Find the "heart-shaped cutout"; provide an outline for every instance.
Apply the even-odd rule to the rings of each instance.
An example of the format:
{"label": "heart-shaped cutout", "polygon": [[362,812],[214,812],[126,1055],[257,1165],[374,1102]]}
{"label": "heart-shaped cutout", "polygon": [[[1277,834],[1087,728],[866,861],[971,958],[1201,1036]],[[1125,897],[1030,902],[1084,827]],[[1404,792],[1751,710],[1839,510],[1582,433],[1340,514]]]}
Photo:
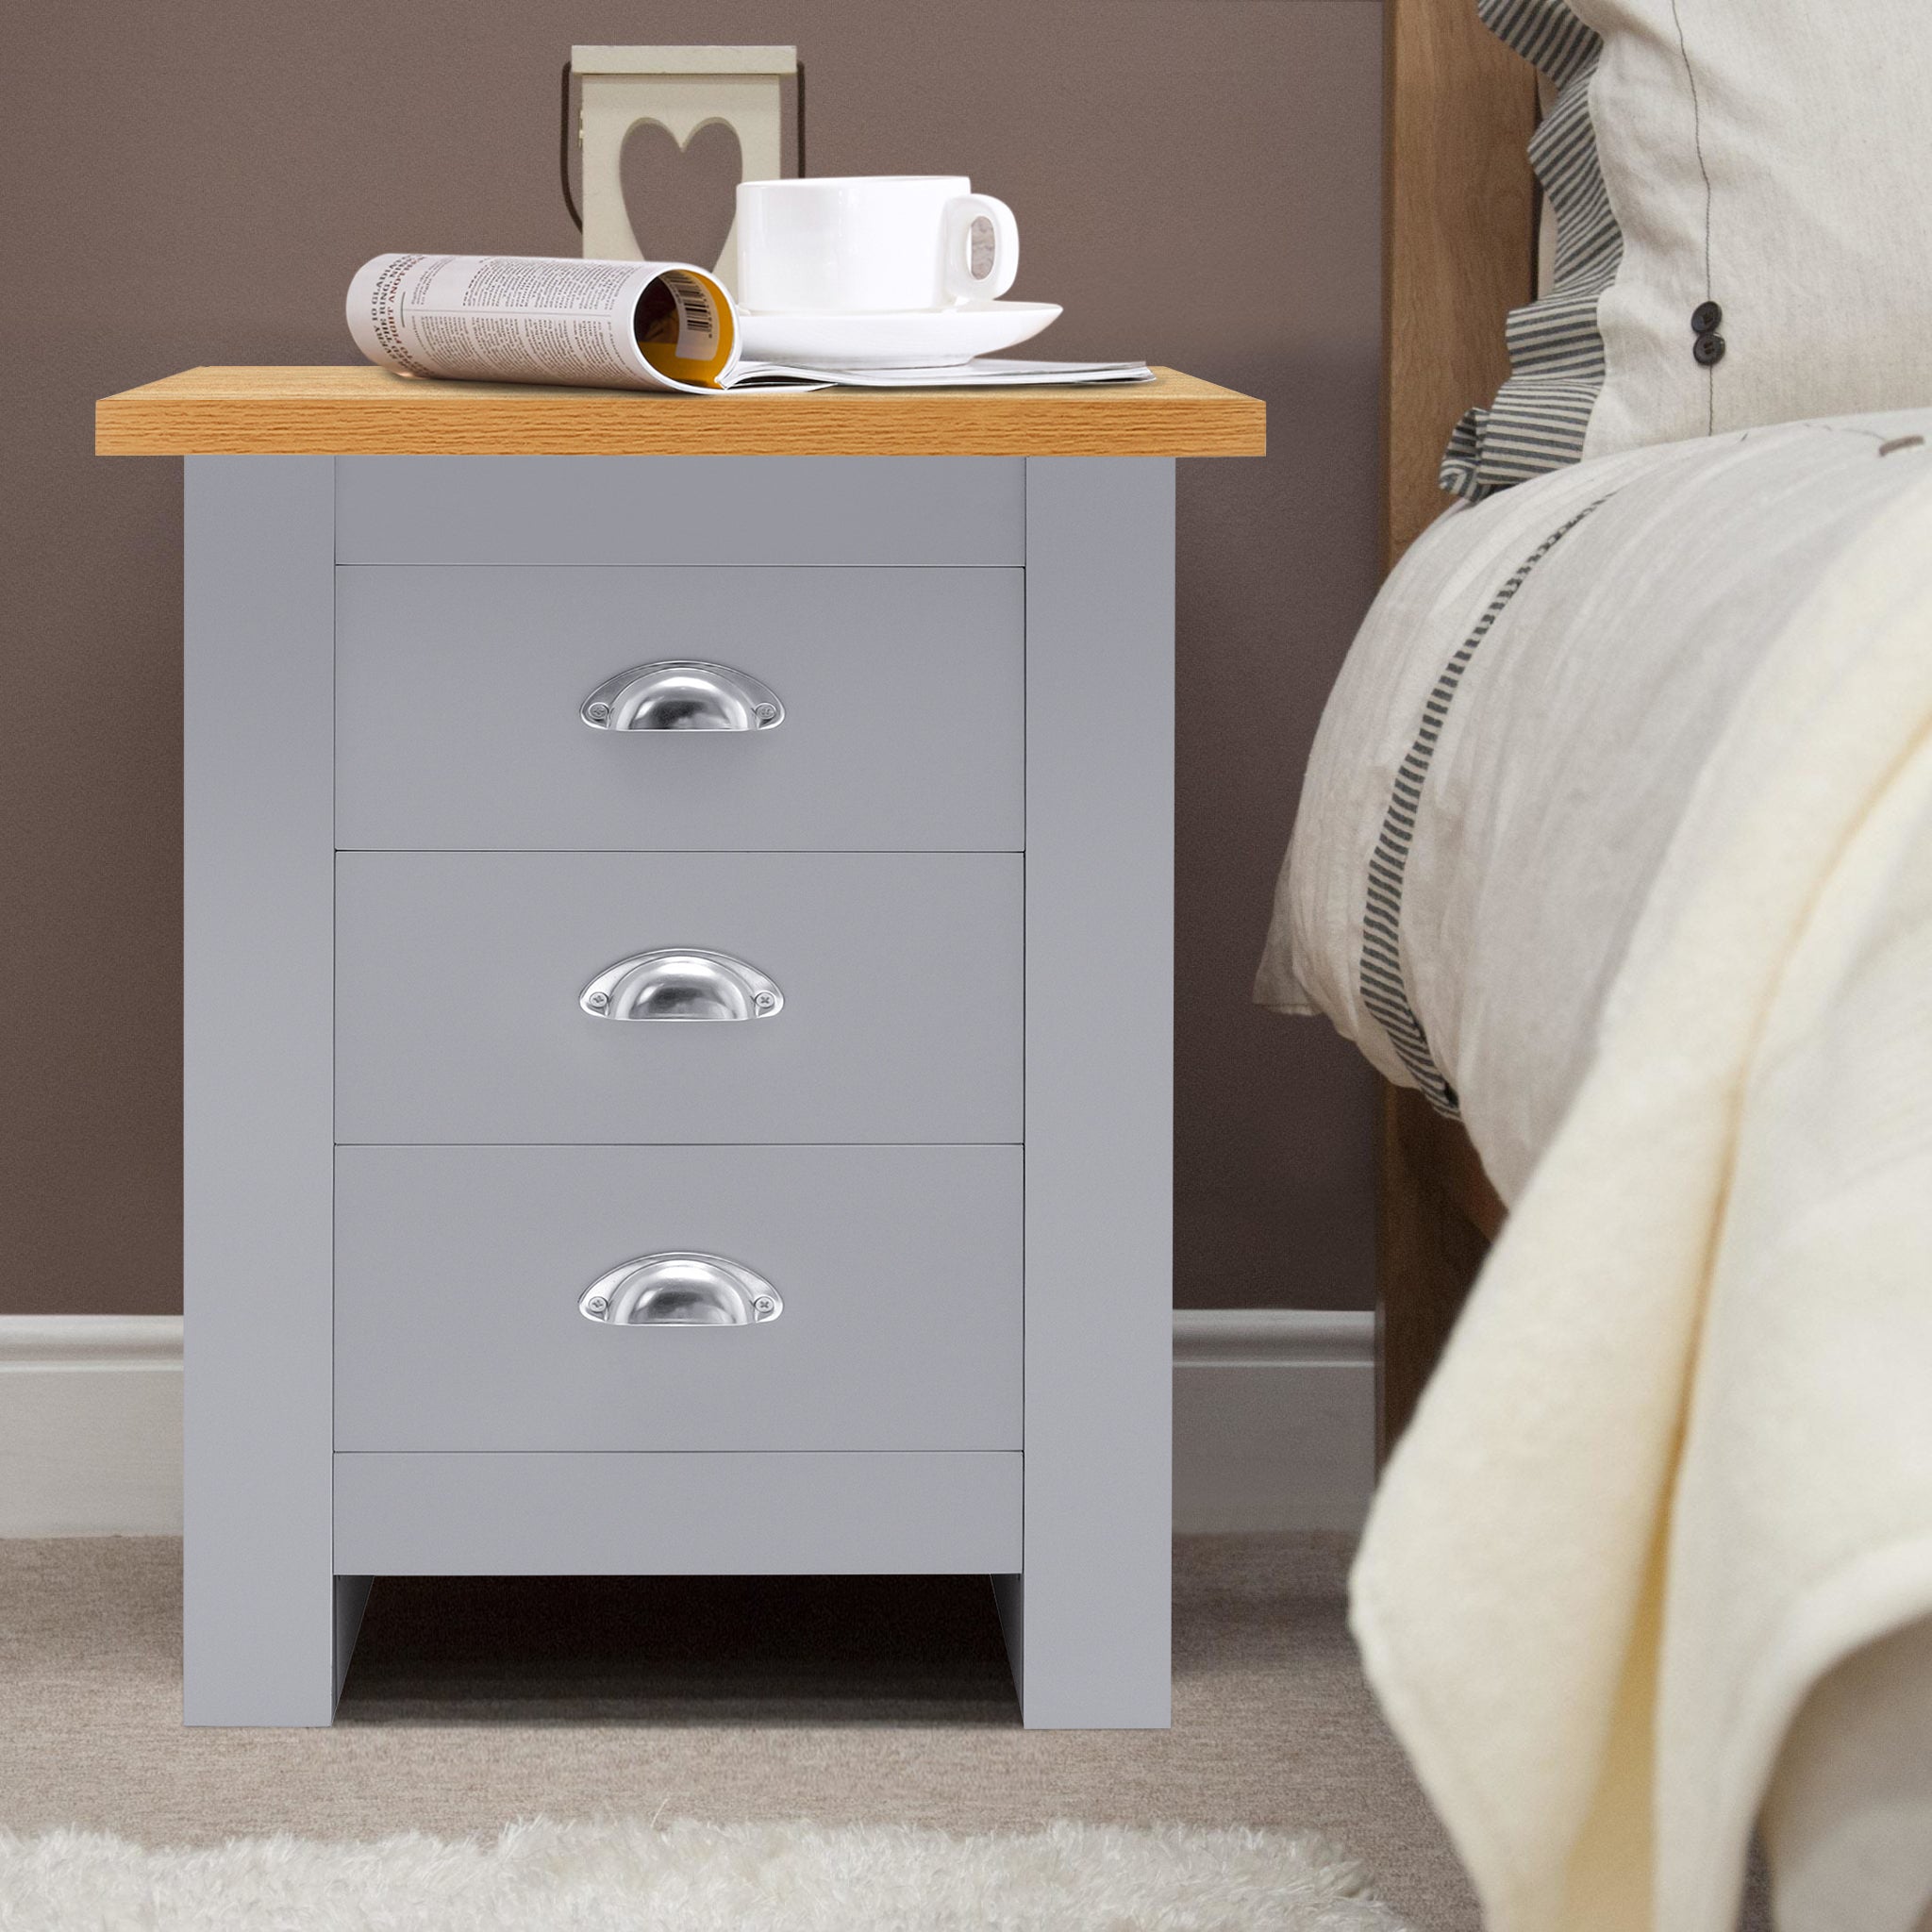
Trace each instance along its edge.
{"label": "heart-shaped cutout", "polygon": [[742,164],[739,137],[730,126],[715,121],[699,127],[682,148],[667,128],[654,122],[640,122],[627,132],[620,156],[620,173],[626,212],[643,259],[683,262],[708,268],[717,261],[730,230]]}

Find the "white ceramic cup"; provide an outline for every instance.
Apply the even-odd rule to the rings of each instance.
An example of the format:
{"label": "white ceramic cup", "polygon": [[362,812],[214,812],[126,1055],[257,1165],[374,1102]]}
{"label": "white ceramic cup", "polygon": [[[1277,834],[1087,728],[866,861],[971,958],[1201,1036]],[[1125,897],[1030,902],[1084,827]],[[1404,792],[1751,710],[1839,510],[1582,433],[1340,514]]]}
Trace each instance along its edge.
{"label": "white ceramic cup", "polygon": [[974,192],[964,176],[859,176],[747,181],[737,188],[738,303],[748,311],[783,314],[927,311],[991,302],[1010,289],[1017,271],[1019,247],[1016,221],[1004,202]]}

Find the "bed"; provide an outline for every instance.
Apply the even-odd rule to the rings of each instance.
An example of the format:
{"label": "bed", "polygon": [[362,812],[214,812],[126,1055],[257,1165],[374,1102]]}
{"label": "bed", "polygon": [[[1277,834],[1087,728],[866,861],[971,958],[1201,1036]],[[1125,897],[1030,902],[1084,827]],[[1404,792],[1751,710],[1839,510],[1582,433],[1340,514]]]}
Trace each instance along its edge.
{"label": "bed", "polygon": [[[1432,1190],[1492,1239],[1578,1091],[1632,932],[1653,894],[1692,796],[1788,613],[1823,588],[1932,473],[1932,408],[1909,408],[1757,428],[1633,451],[1554,471],[1479,506],[1452,508],[1416,540],[1358,635],[1330,698],[1310,761],[1257,994],[1278,1012],[1325,1014],[1386,1075],[1407,1159],[1384,1174],[1385,1211],[1407,1219]],[[1414,1280],[1392,1269],[1383,1286],[1392,1301],[1413,1292]]]}
{"label": "bed", "polygon": [[[1384,591],[1350,654],[1317,736],[1256,993],[1281,1012],[1325,1014],[1385,1075],[1379,1201],[1378,1429],[1388,1469],[1355,1583],[1355,1624],[1376,1690],[1474,1875],[1491,1927],[1718,1932],[1731,1924],[1754,1819],[1772,1840],[1781,1925],[1912,1929],[1932,1890],[1932,392],[1879,371],[1876,407],[1769,413],[1553,466],[1446,514],[1438,471],[1463,412],[1511,376],[1502,318],[1535,296],[1541,205],[1524,145],[1564,109],[1461,0],[1392,0],[1387,10]],[[1485,0],[1494,17],[1557,11],[1550,0]]]}

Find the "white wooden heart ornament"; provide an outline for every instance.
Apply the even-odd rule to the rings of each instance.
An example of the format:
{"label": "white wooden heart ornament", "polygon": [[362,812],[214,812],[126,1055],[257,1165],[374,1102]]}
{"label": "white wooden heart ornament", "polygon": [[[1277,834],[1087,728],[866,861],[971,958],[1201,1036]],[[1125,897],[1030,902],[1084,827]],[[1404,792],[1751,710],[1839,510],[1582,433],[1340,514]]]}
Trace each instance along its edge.
{"label": "white wooden heart ornament", "polygon": [[[679,149],[688,151],[699,131],[720,123],[738,138],[740,179],[771,179],[781,175],[781,84],[797,71],[796,48],[787,46],[732,47],[575,46],[572,68],[582,83],[581,113],[583,252],[588,258],[643,259],[625,198],[625,148],[633,128],[647,122],[663,128]],[[736,233],[728,229],[713,272],[734,292],[736,281]]]}
{"label": "white wooden heart ornament", "polygon": [[744,176],[739,140],[730,125],[715,120],[703,123],[682,146],[658,121],[639,121],[629,129],[623,147],[620,166],[627,218],[641,258],[710,265],[723,254],[734,225],[736,187]]}

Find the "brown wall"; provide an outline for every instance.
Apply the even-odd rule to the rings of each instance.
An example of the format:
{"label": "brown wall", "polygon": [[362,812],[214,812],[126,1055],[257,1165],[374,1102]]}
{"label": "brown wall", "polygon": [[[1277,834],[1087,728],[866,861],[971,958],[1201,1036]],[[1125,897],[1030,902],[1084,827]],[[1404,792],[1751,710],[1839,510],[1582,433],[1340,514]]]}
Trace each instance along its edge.
{"label": "brown wall", "polygon": [[341,298],[352,268],[378,249],[576,252],[556,183],[557,72],[572,42],[796,42],[806,66],[809,173],[962,172],[1016,206],[1025,243],[1017,295],[1067,306],[1041,354],[1149,356],[1264,396],[1273,453],[1265,460],[1183,464],[1180,483],[1177,1298],[1187,1305],[1367,1305],[1370,1265],[1370,1095],[1365,1072],[1324,1027],[1263,1016],[1247,1000],[1271,888],[1320,703],[1374,584],[1379,11],[1374,0],[697,0],[677,7],[548,0],[338,0],[326,8],[69,0],[11,11],[0,93],[6,405],[0,449],[5,701],[1,707],[0,1311],[158,1311],[178,1308],[179,465],[91,456],[92,399],[196,362],[352,362]]}

